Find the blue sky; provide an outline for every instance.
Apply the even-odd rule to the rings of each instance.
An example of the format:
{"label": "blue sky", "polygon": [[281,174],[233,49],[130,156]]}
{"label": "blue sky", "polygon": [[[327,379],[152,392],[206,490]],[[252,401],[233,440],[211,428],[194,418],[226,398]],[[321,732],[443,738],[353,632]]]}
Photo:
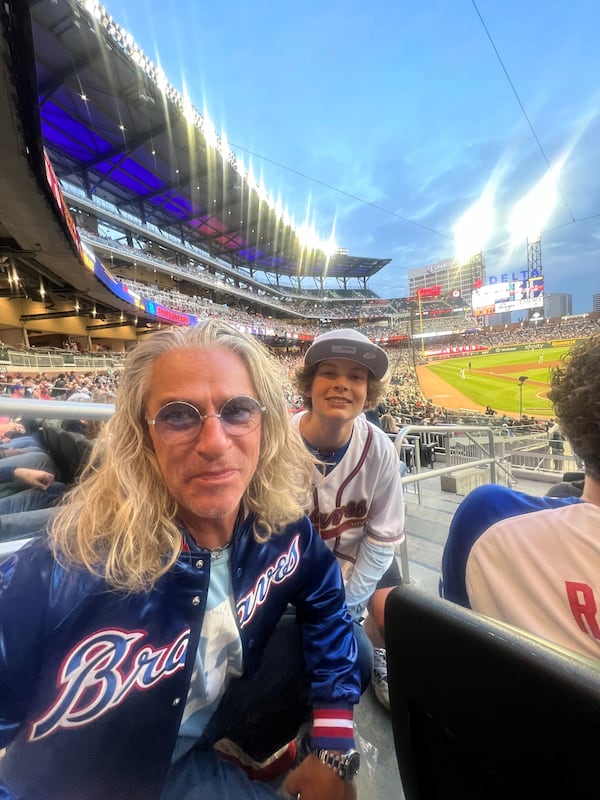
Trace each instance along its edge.
{"label": "blue sky", "polygon": [[[455,256],[455,224],[486,191],[495,213],[492,232],[483,249],[488,276],[525,268],[528,260],[525,241],[511,250],[510,214],[515,205],[546,176],[545,199],[555,198],[554,208],[542,226],[541,245],[546,292],[572,292],[575,312],[591,310],[593,292],[600,292],[600,46],[600,4],[595,0],[395,0],[305,0],[301,3],[270,0],[106,0],[105,7],[179,90],[187,92],[194,106],[211,117],[218,131],[224,132],[233,151],[249,163],[271,196],[278,197],[299,222],[307,216],[324,239],[335,225],[335,241],[354,255],[393,259],[370,284],[381,296],[394,297],[407,295],[407,270]],[[549,168],[564,161],[558,177],[548,179]]]}

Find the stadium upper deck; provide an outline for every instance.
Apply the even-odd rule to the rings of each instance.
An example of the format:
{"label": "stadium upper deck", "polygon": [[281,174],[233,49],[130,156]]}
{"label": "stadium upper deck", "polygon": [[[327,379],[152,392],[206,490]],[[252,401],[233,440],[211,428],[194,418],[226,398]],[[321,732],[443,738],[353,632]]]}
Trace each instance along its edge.
{"label": "stadium upper deck", "polygon": [[[47,330],[70,334],[86,346],[99,339],[103,346],[134,339],[160,322],[187,324],[205,313],[223,313],[261,333],[275,329],[296,336],[311,336],[321,326],[342,321],[369,326],[382,321],[384,328],[373,335],[421,335],[428,332],[460,333],[476,326],[462,297],[379,299],[367,288],[367,280],[390,260],[358,258],[339,253],[328,259],[322,250],[308,248],[288,221],[240,166],[205,118],[195,112],[94,0],[11,0],[2,7],[3,56],[0,107],[4,120],[0,141],[0,296],[0,330],[12,329],[25,345]],[[329,289],[334,278],[338,290]]]}
{"label": "stadium upper deck", "polygon": [[[335,278],[341,291],[355,286],[367,295],[367,280],[390,259],[358,258],[339,253],[328,258],[322,249],[308,247],[285,214],[266,196],[215,133],[209,120],[196,113],[138,49],[128,35],[96,3],[77,0],[9,1],[2,6],[2,112],[0,216],[4,284],[2,294],[16,300],[39,301],[43,307],[20,314],[19,322],[39,322],[90,313],[91,336],[103,325],[151,327],[158,320],[183,323],[187,320],[158,307],[151,299],[130,296],[112,272],[114,253],[97,258],[96,243],[79,235],[104,237],[138,252],[138,262],[162,256],[165,271],[187,269],[193,292],[217,302],[244,302],[264,315],[290,315],[289,295],[310,278],[314,287],[324,290],[327,278]],[[123,258],[119,265],[130,268],[135,259]],[[147,271],[151,281],[156,265]]]}

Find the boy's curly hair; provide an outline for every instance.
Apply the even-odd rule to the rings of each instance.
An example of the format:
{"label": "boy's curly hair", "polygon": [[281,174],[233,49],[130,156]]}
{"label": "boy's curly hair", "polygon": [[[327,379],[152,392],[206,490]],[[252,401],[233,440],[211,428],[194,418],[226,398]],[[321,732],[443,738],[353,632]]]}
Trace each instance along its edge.
{"label": "boy's curly hair", "polygon": [[600,479],[600,334],[596,334],[572,348],[563,358],[558,366],[550,369],[550,389],[548,396],[552,403],[562,432],[569,441],[574,452],[584,461],[586,472],[596,479]]}

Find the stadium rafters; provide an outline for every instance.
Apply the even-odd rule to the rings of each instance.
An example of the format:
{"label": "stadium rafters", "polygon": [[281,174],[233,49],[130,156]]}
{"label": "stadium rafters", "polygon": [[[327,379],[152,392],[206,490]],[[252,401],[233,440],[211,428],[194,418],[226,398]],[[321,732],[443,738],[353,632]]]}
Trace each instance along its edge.
{"label": "stadium rafters", "polygon": [[44,145],[61,184],[81,189],[89,198],[109,203],[120,212],[205,251],[210,256],[250,275],[270,273],[278,284],[281,276],[297,281],[307,277],[319,280],[327,278],[367,280],[391,260],[328,253],[307,243],[282,210],[244,170],[207,118],[197,112],[138,48],[130,35],[96,2],[77,0],[38,0],[30,3],[39,95],[39,111]]}
{"label": "stadium rafters", "polygon": [[[288,219],[238,165],[214,131],[148,63],[124,31],[113,24],[94,0],[8,0],[0,6],[0,217],[0,328],[28,346],[30,334],[42,339],[62,325],[51,322],[71,319],[84,348],[110,328],[119,329],[118,339],[129,340],[162,324],[193,324],[213,303],[256,314],[258,336],[299,336],[283,322],[307,318],[291,299],[302,299],[310,317],[329,316],[326,301],[340,301],[349,311],[357,298],[377,297],[367,289],[367,279],[388,263],[389,259],[358,258],[341,251],[330,257],[303,241]],[[344,291],[327,296],[325,282],[332,277]],[[136,259],[142,271],[151,262],[141,286],[127,287],[142,274],[136,270]],[[160,274],[158,299],[152,293],[152,275]],[[304,281],[316,287],[306,293]],[[354,279],[362,290],[351,288]]]}

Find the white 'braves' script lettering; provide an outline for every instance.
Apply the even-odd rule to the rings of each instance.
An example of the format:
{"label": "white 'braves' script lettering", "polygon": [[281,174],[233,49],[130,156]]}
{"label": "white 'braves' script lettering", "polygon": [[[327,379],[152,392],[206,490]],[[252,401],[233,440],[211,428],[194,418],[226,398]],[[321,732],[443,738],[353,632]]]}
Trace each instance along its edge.
{"label": "white 'braves' script lettering", "polygon": [[240,598],[237,604],[237,611],[241,629],[251,620],[256,610],[266,599],[272,585],[281,583],[295,572],[299,563],[299,551],[298,544],[300,536],[295,536],[287,552],[280,555],[274,563],[268,567],[258,578],[255,585],[245,597]]}
{"label": "white 'braves' script lettering", "polygon": [[135,652],[136,644],[148,635],[142,631],[126,631],[110,629],[95,632],[84,639],[68,654],[57,677],[60,692],[56,700],[44,715],[32,723],[28,741],[39,740],[60,728],[71,728],[88,724],[124,701],[130,691],[136,689],[145,690],[184,667],[190,632],[187,628],[172,642],[156,649],[149,645],[143,645]]}

